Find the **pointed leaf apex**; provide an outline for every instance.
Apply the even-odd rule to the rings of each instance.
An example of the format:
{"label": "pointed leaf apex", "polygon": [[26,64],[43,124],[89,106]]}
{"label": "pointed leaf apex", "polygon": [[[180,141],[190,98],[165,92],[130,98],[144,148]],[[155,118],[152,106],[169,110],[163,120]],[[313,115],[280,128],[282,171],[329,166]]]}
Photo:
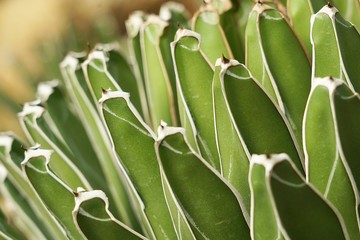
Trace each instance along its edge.
{"label": "pointed leaf apex", "polygon": [[240,64],[237,60],[233,59],[227,59],[223,54],[222,57],[217,59],[215,65],[217,67],[221,67],[222,71],[226,71],[229,67],[234,66],[240,65]]}
{"label": "pointed leaf apex", "polygon": [[263,165],[267,172],[270,172],[276,164],[280,163],[284,161],[288,161],[291,162],[289,157],[287,154],[283,153],[281,154],[263,154],[261,155],[253,154],[250,161],[251,165],[257,164],[262,165]]}
{"label": "pointed leaf apex", "polygon": [[59,80],[51,80],[53,81],[44,82],[39,84],[37,90],[37,94],[36,94],[38,98],[39,98],[42,103],[46,102],[50,96],[54,91],[54,88],[58,87],[60,83]]}
{"label": "pointed leaf apex", "polygon": [[30,160],[30,159],[38,157],[44,157],[46,162],[46,166],[50,161],[50,159],[53,152],[53,150],[40,149],[40,145],[36,145],[30,148],[25,151],[25,157],[23,161],[21,163],[22,166],[25,166]]}
{"label": "pointed leaf apex", "polygon": [[200,48],[201,37],[200,34],[197,33],[193,31],[187,29],[181,28],[176,32],[175,39],[171,44],[172,48],[173,47],[183,38],[190,37],[196,38],[198,41],[198,46],[196,47]]}
{"label": "pointed leaf apex", "polygon": [[78,188],[76,192],[73,192],[75,197],[75,206],[73,212],[73,214],[77,214],[79,210],[82,203],[89,200],[96,198],[98,198],[104,201],[105,205],[105,208],[108,209],[109,204],[108,199],[106,195],[103,191],[100,190],[86,191],[84,189],[80,188]]}
{"label": "pointed leaf apex", "polygon": [[37,118],[41,117],[45,110],[42,106],[38,105],[41,103],[40,100],[36,100],[36,101],[28,103],[25,103],[22,111],[18,113],[18,117],[21,119],[29,115],[34,115],[36,119]]}
{"label": "pointed leaf apex", "polygon": [[169,25],[170,24],[157,15],[153,14],[152,14],[150,15],[149,15],[147,19],[143,25],[141,26],[144,27],[146,25],[154,24],[160,26],[162,29]]}
{"label": "pointed leaf apex", "polygon": [[170,20],[172,16],[172,12],[175,12],[182,13],[186,12],[184,5],[176,2],[165,2],[161,7],[159,13],[160,18],[165,21],[169,21]]}
{"label": "pointed leaf apex", "polygon": [[83,57],[86,55],[83,53],[76,53],[72,52],[74,53],[69,53],[60,64],[60,68],[70,68],[72,72],[76,72],[75,71],[79,66],[79,62],[78,57]]}
{"label": "pointed leaf apex", "polygon": [[327,88],[331,94],[336,90],[336,88],[344,84],[344,83],[342,80],[338,79],[336,79],[330,76],[331,77],[320,78],[316,78],[314,79],[312,88],[314,89],[318,86],[323,86]]}
{"label": "pointed leaf apex", "polygon": [[158,128],[158,136],[156,140],[157,144],[158,143],[162,142],[164,138],[170,135],[173,135],[179,133],[183,134],[185,137],[185,129],[180,127],[169,127],[166,125],[168,124],[163,121],[161,121],[161,123],[159,127]]}
{"label": "pointed leaf apex", "polygon": [[141,26],[142,26],[144,22],[144,18],[146,15],[144,12],[140,11],[136,11],[132,13],[126,21],[125,24],[129,38],[133,38],[139,34]]}
{"label": "pointed leaf apex", "polygon": [[316,13],[316,15],[323,13],[327,14],[329,17],[334,18],[336,13],[338,13],[338,9],[329,3],[327,4]]}
{"label": "pointed leaf apex", "polygon": [[130,94],[128,92],[120,91],[116,91],[106,90],[102,89],[102,97],[98,100],[99,104],[103,104],[106,100],[117,98],[122,98],[126,100],[128,103],[130,100]]}

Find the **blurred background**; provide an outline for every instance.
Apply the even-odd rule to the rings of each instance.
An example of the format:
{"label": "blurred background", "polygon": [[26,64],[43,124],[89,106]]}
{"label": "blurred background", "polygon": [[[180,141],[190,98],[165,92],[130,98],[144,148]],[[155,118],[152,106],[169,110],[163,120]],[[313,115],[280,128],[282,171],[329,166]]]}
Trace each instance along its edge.
{"label": "blurred background", "polygon": [[[22,110],[21,103],[33,100],[37,82],[61,77],[57,67],[68,51],[83,51],[100,42],[120,41],[121,36],[125,34],[125,27],[124,22],[134,10],[141,10],[151,13],[158,13],[161,4],[165,2],[160,0],[54,0],[33,0],[29,1],[23,0],[0,0],[0,131],[12,131],[22,138],[22,133],[19,126],[16,113]],[[182,2],[190,13],[194,12],[202,2],[201,0],[184,0],[176,2]]]}

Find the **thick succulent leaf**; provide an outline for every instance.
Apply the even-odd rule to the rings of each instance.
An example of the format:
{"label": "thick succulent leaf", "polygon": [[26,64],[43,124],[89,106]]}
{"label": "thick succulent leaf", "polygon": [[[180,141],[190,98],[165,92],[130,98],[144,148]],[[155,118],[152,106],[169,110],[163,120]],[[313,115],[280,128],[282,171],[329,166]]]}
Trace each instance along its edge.
{"label": "thick succulent leaf", "polygon": [[287,0],[287,12],[290,19],[291,24],[294,30],[297,34],[309,54],[311,54],[312,50],[310,39],[310,22],[311,16],[320,10],[327,2],[324,0]]}
{"label": "thick succulent leaf", "polygon": [[21,171],[21,163],[24,158],[24,151],[21,147],[21,143],[15,139],[15,138],[5,134],[0,134],[0,160],[6,169],[7,170],[9,179],[22,195],[27,196],[27,200],[33,211],[37,215],[53,238],[65,239],[62,228],[51,215],[47,210],[44,204],[40,200],[29,183],[24,177]]}
{"label": "thick succulent leaf", "polygon": [[165,174],[164,173],[162,169],[161,170],[161,177],[164,193],[166,200],[171,216],[177,235],[178,239],[191,239],[196,240],[196,238],[192,230],[184,212],[181,206],[177,200],[173,191],[170,186]]}
{"label": "thick succulent leaf", "polygon": [[45,239],[50,237],[49,233],[43,225],[41,221],[37,216],[28,203],[26,197],[22,195],[11,181],[8,175],[6,168],[0,164],[0,178],[1,182],[0,186],[0,190],[2,201],[1,208],[5,210],[7,214],[11,219],[11,223],[17,228],[25,235],[29,238],[38,239]]}
{"label": "thick succulent leaf", "polygon": [[79,230],[86,238],[90,240],[105,239],[147,239],[134,231],[125,225],[115,218],[109,210],[109,203],[105,193],[99,190],[87,192],[79,191],[75,193],[75,206],[72,213],[73,219],[75,224]]}
{"label": "thick succulent leaf", "polygon": [[221,25],[229,45],[234,58],[240,62],[243,63],[245,62],[245,56],[243,38],[242,40],[239,24],[237,20],[238,14],[238,9],[239,9],[237,5],[240,4],[236,1],[233,1],[237,3],[232,3],[232,8],[222,13],[220,13],[220,23]]}
{"label": "thick succulent leaf", "polygon": [[[45,110],[43,107],[39,106],[37,102],[31,103],[25,103],[23,110],[19,115],[20,123],[23,129],[27,135],[32,144],[40,144],[42,148],[54,149],[54,153],[50,165],[53,170],[70,188],[75,189],[80,186],[85,188],[91,189],[91,186],[81,172],[71,160],[65,154],[46,134],[42,129],[42,125],[41,124]],[[38,125],[38,119],[41,122]]]}
{"label": "thick succulent leaf", "polygon": [[330,3],[331,1],[338,10],[339,8],[340,13],[344,16],[344,18],[353,23],[357,28],[358,29],[360,29],[360,13],[359,15],[360,7],[360,2],[357,0],[331,0]]}
{"label": "thick succulent leaf", "polygon": [[45,122],[41,125],[46,134],[68,157],[78,167],[93,188],[99,189],[103,189],[109,192],[109,189],[105,180],[105,177],[101,170],[100,160],[98,159],[85,130],[79,118],[70,110],[70,106],[56,82],[46,82],[39,85],[37,95],[41,99],[41,103],[46,109],[47,114],[43,117]]}
{"label": "thick succulent leaf", "polygon": [[107,126],[108,132],[112,139],[112,146],[117,156],[119,162],[127,174],[128,180],[139,196],[140,200],[143,204],[143,210],[150,225],[149,234],[151,238],[164,239],[168,238],[173,239],[177,237],[172,223],[170,214],[166,204],[161,182],[159,166],[158,165],[154,147],[155,136],[151,129],[146,125],[129,101],[129,95],[124,92],[106,92],[103,96],[100,101],[103,119]]}
{"label": "thick succulent leaf", "polygon": [[245,33],[247,26],[249,18],[249,14],[250,14],[252,8],[254,7],[255,3],[253,0],[243,0],[239,2],[239,7],[237,13],[237,20],[239,28],[238,27],[240,37],[240,41],[239,43],[244,52],[246,58],[246,54],[245,52],[246,50],[245,45],[246,39],[245,41],[246,35]]}
{"label": "thick succulent leaf", "polygon": [[131,94],[131,101],[142,116],[144,111],[147,107],[145,94],[140,92],[140,88],[138,86],[138,80],[135,76],[127,59],[123,55],[120,51],[120,46],[116,43],[111,44],[100,44],[96,45],[95,49],[105,52],[107,58],[106,65],[106,69],[113,78],[117,84],[121,87],[121,89]]}
{"label": "thick succulent leaf", "polygon": [[176,198],[183,209],[193,231],[197,239],[250,239],[249,227],[247,222],[249,217],[240,195],[202,158],[192,150],[186,142],[184,129],[180,128],[171,128],[164,127],[158,132],[159,138],[156,145],[158,157],[162,169],[174,193]]}
{"label": "thick succulent leaf", "polygon": [[[360,56],[360,35],[354,25],[347,21],[339,14],[337,9],[329,4],[321,9],[312,19],[312,31],[311,33],[314,51],[313,58],[313,77],[322,77],[331,76],[343,79],[353,91],[360,92],[360,68],[358,67],[360,63],[359,54]],[[325,38],[319,34],[324,34],[324,31],[328,31],[326,38]],[[324,49],[328,54],[324,56]]]}
{"label": "thick succulent leaf", "polygon": [[267,92],[276,103],[283,108],[283,102],[278,99],[279,93],[276,85],[272,76],[269,72],[266,60],[264,57],[263,47],[260,38],[258,30],[258,11],[251,11],[248,21],[245,34],[246,45],[245,48],[245,62],[246,66],[250,69],[253,75],[261,84],[265,88]]}
{"label": "thick succulent leaf", "polygon": [[312,17],[311,32],[311,39],[313,46],[312,56],[313,60],[312,65],[312,78],[319,77],[324,77],[331,76],[335,78],[343,79],[344,78],[341,65],[341,60],[338,43],[336,36],[335,30],[330,17],[325,13],[320,11]]}
{"label": "thick succulent leaf", "polygon": [[255,154],[280,153],[284,152],[291,156],[299,171],[303,172],[302,156],[290,129],[290,125],[285,117],[266,93],[259,83],[252,77],[245,66],[235,62],[233,62],[231,67],[228,68],[223,78],[225,94],[227,98],[228,105],[230,109],[237,127],[250,153]]}
{"label": "thick succulent leaf", "polygon": [[228,73],[227,70],[233,64],[237,65],[239,63],[224,58],[217,60],[213,81],[213,91],[214,117],[218,150],[220,155],[222,174],[235,188],[242,195],[247,211],[250,211],[250,191],[248,182],[249,164],[250,155],[246,146],[237,128],[228,105],[227,105],[224,87],[224,75]]}
{"label": "thick succulent leaf", "polygon": [[[200,35],[194,32],[184,29],[180,29],[177,33],[175,42],[171,42],[172,54],[177,76],[177,89],[181,97],[180,99],[185,107],[185,111],[190,123],[194,127],[196,136],[202,156],[214,167],[220,171],[220,163],[216,145],[215,132],[212,104],[212,85],[213,71],[200,49]],[[187,133],[187,137],[191,139],[191,135]]]}
{"label": "thick succulent leaf", "polygon": [[220,24],[220,17],[213,4],[209,3],[200,8],[200,10],[193,16],[192,25],[192,30],[198,33],[203,37],[199,41],[200,47],[204,54],[210,62],[213,67],[217,59],[223,55],[228,58],[233,58],[233,56],[221,25]]}
{"label": "thick succulent leaf", "polygon": [[305,180],[297,170],[289,158],[286,154],[279,154],[277,155],[253,155],[251,159],[252,171],[261,167],[264,175],[263,179],[265,182],[261,184],[266,185],[267,191],[263,193],[268,193],[271,200],[272,206],[278,219],[281,224],[281,232],[287,238],[296,240],[299,239],[346,239],[348,236],[341,217],[333,207],[324,199],[320,195],[311,185],[307,184]]}
{"label": "thick succulent leaf", "polygon": [[50,158],[52,151],[48,150],[34,149],[36,150],[30,149],[25,152],[25,158],[22,164],[23,172],[41,200],[46,206],[47,208],[61,224],[65,230],[66,236],[72,239],[83,239],[83,238],[77,229],[72,218],[72,210],[75,204],[73,192],[70,188],[50,170],[49,166]]}
{"label": "thick succulent leaf", "polygon": [[337,90],[332,92],[333,104],[339,137],[341,148],[340,152],[342,160],[347,160],[343,162],[352,181],[356,187],[354,187],[355,191],[357,195],[357,201],[358,221],[359,221],[360,187],[360,178],[359,174],[360,170],[360,163],[358,160],[358,154],[360,154],[359,143],[360,145],[360,129],[359,125],[360,117],[360,98],[359,94],[351,91],[348,87],[344,85],[340,85],[335,89]]}
{"label": "thick succulent leaf", "polygon": [[264,166],[252,162],[251,167],[250,165],[249,181],[251,192],[251,208],[250,217],[251,221],[250,225],[251,231],[251,235],[252,239],[257,240],[279,239],[284,239],[281,229],[280,222],[276,210],[273,205],[273,200],[270,194],[266,181],[266,171]]}
{"label": "thick succulent leaf", "polygon": [[179,125],[181,120],[180,119],[180,113],[178,107],[178,95],[176,92],[176,80],[175,71],[171,54],[171,49],[170,44],[174,39],[176,32],[180,26],[188,29],[188,18],[189,14],[181,3],[173,2],[165,2],[161,7],[159,13],[160,18],[168,23],[168,26],[165,27],[160,37],[160,41],[159,45],[161,53],[166,69],[170,82],[173,94],[174,101],[174,105],[177,123]]}
{"label": "thick succulent leaf", "polygon": [[143,63],[141,52],[140,37],[140,31],[141,27],[144,23],[147,17],[145,13],[141,11],[136,11],[129,16],[129,18],[125,22],[128,37],[128,41],[130,57],[130,61],[134,69],[133,70],[136,77],[140,94],[142,96],[142,100],[144,116],[144,121],[151,125],[150,115],[147,102],[143,102],[147,100],[145,88],[145,83]]}
{"label": "thick succulent leaf", "polygon": [[[310,91],[311,81],[311,68],[308,57],[295,34],[283,16],[279,11],[272,9],[261,3],[257,3],[253,10],[257,15],[256,26],[258,33],[259,41],[261,41],[263,62],[266,63],[265,69],[267,70],[274,88],[278,91],[277,101],[289,120],[290,124],[298,142],[302,143],[302,123],[303,115],[308,95]],[[259,81],[263,78],[260,73],[254,73],[253,69],[249,66],[250,70]],[[279,103],[282,102],[283,106]]]}
{"label": "thick succulent leaf", "polygon": [[153,129],[156,129],[162,120],[167,122],[173,125],[177,125],[176,121],[175,106],[173,92],[167,71],[161,54],[160,43],[160,37],[163,33],[164,29],[168,24],[155,15],[150,15],[145,23],[141,26],[140,35],[141,49],[144,71],[144,76],[150,114]]}
{"label": "thick succulent leaf", "polygon": [[[127,186],[123,178],[123,174],[117,164],[115,156],[111,148],[110,140],[105,130],[105,128],[96,109],[93,105],[91,100],[87,96],[83,88],[81,82],[86,80],[78,77],[80,71],[79,60],[73,55],[68,55],[61,64],[61,68],[66,87],[69,94],[76,109],[80,119],[86,131],[93,148],[100,160],[101,167],[107,182],[111,186],[110,190],[111,192],[110,196],[111,209],[114,214],[122,221],[136,230],[140,229],[140,228],[134,216],[129,199],[127,196]],[[111,208],[117,208],[116,212]]]}
{"label": "thick succulent leaf", "polygon": [[31,208],[27,201],[11,182],[8,175],[6,168],[0,163],[0,192],[2,200],[1,208],[4,209],[11,220],[12,224],[24,234],[27,238],[34,239],[45,239],[50,237],[49,232],[43,227],[42,223]]}
{"label": "thick succulent leaf", "polygon": [[345,168],[343,162],[340,152],[342,151],[338,137],[335,115],[333,109],[332,94],[337,84],[343,84],[338,80],[332,80],[328,78],[326,79],[315,79],[315,84],[310,95],[308,102],[304,119],[304,144],[307,178],[307,180],[315,186],[325,198],[329,200],[338,210],[342,216],[351,239],[359,239],[359,228],[356,211],[357,202],[356,204],[357,193],[354,192],[351,181]]}
{"label": "thick succulent leaf", "polygon": [[114,91],[117,90],[121,90],[120,86],[117,83],[113,77],[107,70],[107,63],[108,59],[105,52],[96,50],[90,53],[87,59],[81,65],[89,88],[93,96],[94,101],[96,102],[100,99],[102,95],[102,91],[105,89],[110,89]]}

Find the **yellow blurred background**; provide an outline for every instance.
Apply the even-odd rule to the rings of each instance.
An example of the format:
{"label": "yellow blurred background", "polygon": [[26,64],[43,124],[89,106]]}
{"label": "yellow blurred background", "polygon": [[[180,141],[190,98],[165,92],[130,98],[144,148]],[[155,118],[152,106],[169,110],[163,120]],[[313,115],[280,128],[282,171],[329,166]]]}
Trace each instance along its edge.
{"label": "yellow blurred background", "polygon": [[[22,133],[19,127],[17,118],[15,113],[23,102],[33,100],[35,88],[34,82],[48,80],[44,78],[46,70],[51,67],[51,63],[45,64],[47,56],[55,55],[64,56],[67,51],[76,49],[67,49],[67,46],[60,46],[62,40],[70,34],[79,35],[92,45],[97,39],[92,38],[95,29],[111,25],[109,35],[119,35],[124,32],[124,22],[133,10],[142,10],[146,12],[157,13],[161,4],[166,1],[156,0],[71,0],[33,0],[29,1],[23,0],[0,0],[0,131],[12,131],[22,138]],[[196,0],[182,0],[185,6],[191,12],[198,8],[202,1]],[[57,52],[59,48],[62,52]]]}

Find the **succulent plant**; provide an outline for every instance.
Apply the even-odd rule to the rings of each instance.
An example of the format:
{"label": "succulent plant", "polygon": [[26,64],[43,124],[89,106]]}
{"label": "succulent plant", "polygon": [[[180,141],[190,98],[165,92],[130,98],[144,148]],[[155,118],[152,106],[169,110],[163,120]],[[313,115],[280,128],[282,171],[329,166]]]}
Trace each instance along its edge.
{"label": "succulent plant", "polygon": [[137,11],[126,22],[128,45],[120,47],[117,43],[96,45],[90,52],[69,53],[59,66],[64,79],[41,83],[38,87],[37,100],[25,104],[18,116],[28,140],[23,142],[9,132],[0,135],[1,215],[0,236],[5,239],[255,239],[359,239],[360,135],[360,36],[356,26],[344,19],[334,5],[341,6],[344,16],[355,24],[359,24],[360,13],[358,0],[347,0],[347,7],[340,1],[333,1],[334,6],[321,0],[271,0],[263,1],[206,1],[189,21],[189,13],[179,4],[169,2],[163,5],[158,16]]}

